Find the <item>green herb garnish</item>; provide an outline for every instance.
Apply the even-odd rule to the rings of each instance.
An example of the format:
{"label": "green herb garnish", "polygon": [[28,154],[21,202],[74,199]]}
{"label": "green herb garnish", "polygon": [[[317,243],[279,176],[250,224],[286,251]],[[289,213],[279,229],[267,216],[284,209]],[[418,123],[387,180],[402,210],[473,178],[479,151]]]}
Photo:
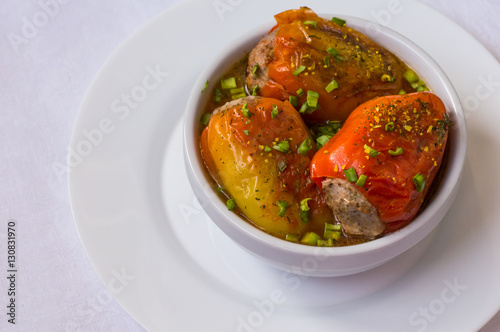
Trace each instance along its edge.
{"label": "green herb garnish", "polygon": [[247,103],[245,103],[242,107],[242,109],[241,109],[244,116],[248,118],[252,117],[251,116],[251,114],[247,107]]}
{"label": "green herb garnish", "polygon": [[325,87],[325,90],[329,93],[334,90],[338,88],[339,86],[338,82],[334,79]]}
{"label": "green herb garnish", "polygon": [[277,205],[279,209],[278,214],[280,217],[284,217],[286,211],[289,206],[289,203],[285,201],[279,200],[277,201]]}
{"label": "green herb garnish", "polygon": [[388,151],[389,154],[393,156],[395,156],[403,154],[404,151],[403,150],[401,147],[397,147],[395,151],[391,150]]}
{"label": "green herb garnish", "polygon": [[338,25],[342,27],[345,26],[346,22],[345,20],[335,17],[334,16],[331,20],[332,22],[337,24]]}
{"label": "green herb garnish", "polygon": [[237,88],[236,80],[235,77],[229,77],[231,78],[221,79],[221,85],[222,89],[226,89],[224,90],[230,89]]}
{"label": "green herb garnish", "polygon": [[300,65],[293,73],[294,76],[297,76],[306,69],[306,66],[302,65]]}
{"label": "green herb garnish", "polygon": [[363,187],[366,181],[367,177],[366,175],[362,174],[362,176],[361,174],[356,182],[356,185],[360,186],[358,187]]}
{"label": "green herb garnish", "polygon": [[312,27],[317,28],[317,21],[304,21],[304,23],[303,21],[304,25],[310,26],[314,26]]}
{"label": "green herb garnish", "polygon": [[201,91],[202,94],[207,88],[208,86],[208,80],[207,80],[204,85]]}
{"label": "green herb garnish", "polygon": [[228,209],[229,210],[233,210],[236,206],[236,204],[234,198],[230,198],[232,199],[227,200],[226,205]]}
{"label": "green herb garnish", "polygon": [[371,157],[375,157],[381,152],[379,152],[365,144],[364,146],[365,152],[366,153]]}
{"label": "green herb garnish", "polygon": [[273,146],[273,150],[274,149],[283,153],[287,153],[289,150],[289,141],[285,140],[281,141],[280,141]]}
{"label": "green herb garnish", "polygon": [[356,171],[354,167],[352,167],[344,171],[344,175],[345,173],[346,179],[350,182],[355,182],[359,179],[358,178]]}
{"label": "green herb garnish", "polygon": [[425,177],[421,174],[419,173],[412,178],[413,182],[416,188],[418,193],[420,193],[424,190],[425,186]]}
{"label": "green herb garnish", "polygon": [[208,112],[207,112],[203,114],[200,120],[200,121],[203,125],[207,126],[211,117],[212,114]]}
{"label": "green herb garnish", "polygon": [[273,104],[272,106],[271,117],[273,119],[277,117],[279,113],[278,106]]}
{"label": "green herb garnish", "polygon": [[312,147],[312,142],[310,138],[306,138],[299,146],[298,151],[298,153],[305,156],[309,152]]}

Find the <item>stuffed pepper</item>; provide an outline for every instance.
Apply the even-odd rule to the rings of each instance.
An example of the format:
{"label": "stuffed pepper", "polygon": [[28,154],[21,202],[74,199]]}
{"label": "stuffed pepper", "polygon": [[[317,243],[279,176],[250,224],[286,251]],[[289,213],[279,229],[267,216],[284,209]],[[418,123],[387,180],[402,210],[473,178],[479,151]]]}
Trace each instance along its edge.
{"label": "stuffed pepper", "polygon": [[363,102],[378,96],[398,94],[403,87],[407,92],[415,91],[410,87],[404,87],[405,81],[403,77],[406,67],[399,59],[390,52],[377,44],[361,33],[347,26],[345,21],[337,18],[329,20],[320,17],[307,7],[294,10],[288,10],[275,16],[277,24],[269,34],[265,36],[249,55],[246,82],[250,90],[257,91],[262,96],[294,101],[297,108],[307,123],[324,122],[329,120],[344,121],[355,108]]}
{"label": "stuffed pepper", "polygon": [[354,110],[338,133],[323,146],[314,156],[311,166],[311,177],[321,188],[325,195],[327,203],[348,234],[373,238],[385,233],[393,232],[409,223],[418,213],[442,163],[449,130],[451,124],[443,102],[434,94],[427,92],[422,92],[404,95],[380,97],[364,103]]}
{"label": "stuffed pepper", "polygon": [[226,195],[228,208],[236,212],[253,224],[272,235],[282,238],[297,238],[307,230],[324,227],[324,223],[333,219],[333,215],[319,189],[310,177],[310,162],[317,149],[300,115],[288,101],[250,96],[227,103],[214,111],[207,125],[202,131],[200,143],[201,151],[205,163],[219,190]]}

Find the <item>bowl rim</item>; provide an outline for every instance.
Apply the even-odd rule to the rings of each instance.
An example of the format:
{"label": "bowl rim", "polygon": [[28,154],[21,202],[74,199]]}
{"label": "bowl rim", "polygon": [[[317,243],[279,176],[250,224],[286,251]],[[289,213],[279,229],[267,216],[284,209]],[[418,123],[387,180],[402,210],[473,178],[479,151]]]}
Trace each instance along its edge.
{"label": "bowl rim", "polygon": [[[335,14],[335,16],[347,20],[347,25],[366,35],[377,43],[395,54],[411,67],[415,65],[411,63],[407,63],[406,59],[385,44],[387,40],[392,41],[419,58],[435,72],[435,76],[446,92],[446,106],[448,114],[452,117],[453,125],[449,132],[449,165],[453,165],[443,177],[433,198],[411,223],[394,232],[361,244],[339,247],[321,247],[304,245],[275,237],[256,227],[229,210],[212,188],[207,172],[203,168],[198,145],[198,120],[208,96],[200,93],[208,81],[207,91],[211,91],[210,79],[220,76],[220,69],[230,67],[227,63],[232,63],[252,48],[275,24],[271,21],[259,25],[246,31],[231,42],[211,60],[206,68],[199,76],[190,93],[183,122],[184,138],[183,145],[186,168],[192,173],[192,178],[188,176],[195,194],[212,221],[227,234],[230,230],[237,230],[239,234],[238,239],[228,234],[235,242],[257,242],[265,248],[307,256],[317,256],[319,251],[329,257],[339,257],[364,254],[368,252],[376,252],[407,238],[421,230],[433,220],[433,216],[437,214],[438,218],[424,234],[405,249],[409,248],[418,242],[435,228],[443,218],[456,194],[465,164],[467,133],[464,112],[458,96],[453,85],[443,70],[432,57],[419,46],[398,32],[366,19],[344,15]],[[225,218],[212,219],[209,212],[214,212]],[[324,14],[317,14],[322,17],[329,17]],[[385,39],[381,44],[380,39]],[[372,33],[367,29],[373,29]]]}

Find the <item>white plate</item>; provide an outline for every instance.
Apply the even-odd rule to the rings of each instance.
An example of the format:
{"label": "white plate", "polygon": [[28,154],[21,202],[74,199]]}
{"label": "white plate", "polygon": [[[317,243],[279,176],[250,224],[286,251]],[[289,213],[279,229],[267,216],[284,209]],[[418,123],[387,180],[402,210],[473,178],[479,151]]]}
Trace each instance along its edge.
{"label": "white plate", "polygon": [[[500,309],[500,222],[499,186],[498,173],[500,162],[500,112],[500,65],[477,41],[452,22],[417,1],[290,1],[285,2],[228,0],[191,0],[183,2],[159,16],[134,35],[109,59],[92,85],[81,108],[71,144],[69,183],[73,211],[82,242],[98,274],[123,307],[145,328],[152,331],[435,331],[476,331]],[[267,268],[230,242],[206,217],[188,185],[183,166],[180,125],[187,96],[197,75],[219,50],[245,30],[271,20],[275,13],[305,5],[320,13],[333,13],[369,19],[390,27],[415,41],[438,62],[454,83],[467,112],[469,141],[467,162],[461,192],[436,233],[428,250],[419,262],[414,262],[415,253],[408,252],[401,258],[370,272],[351,277],[322,279],[302,278]]]}

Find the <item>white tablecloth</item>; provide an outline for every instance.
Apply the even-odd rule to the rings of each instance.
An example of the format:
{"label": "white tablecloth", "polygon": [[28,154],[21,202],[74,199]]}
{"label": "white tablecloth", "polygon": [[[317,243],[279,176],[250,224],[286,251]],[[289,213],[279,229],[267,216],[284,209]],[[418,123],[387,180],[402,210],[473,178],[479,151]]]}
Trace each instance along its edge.
{"label": "white tablecloth", "polygon": [[[81,101],[99,69],[114,50],[131,34],[153,17],[180,0],[157,0],[153,1],[127,0],[88,1],[48,0],[12,1],[2,0],[0,7],[0,157],[0,259],[2,270],[0,301],[0,330],[12,329],[22,331],[143,331],[142,327],[131,318],[107,292],[91,266],[79,240],[71,212],[65,172],[53,165],[65,165],[71,133]],[[500,0],[421,0],[458,23],[484,44],[500,60]],[[8,323],[6,313],[8,280],[7,263],[6,232],[9,221],[16,222],[17,242],[17,313],[15,326]],[[481,331],[500,331],[500,312]]]}

